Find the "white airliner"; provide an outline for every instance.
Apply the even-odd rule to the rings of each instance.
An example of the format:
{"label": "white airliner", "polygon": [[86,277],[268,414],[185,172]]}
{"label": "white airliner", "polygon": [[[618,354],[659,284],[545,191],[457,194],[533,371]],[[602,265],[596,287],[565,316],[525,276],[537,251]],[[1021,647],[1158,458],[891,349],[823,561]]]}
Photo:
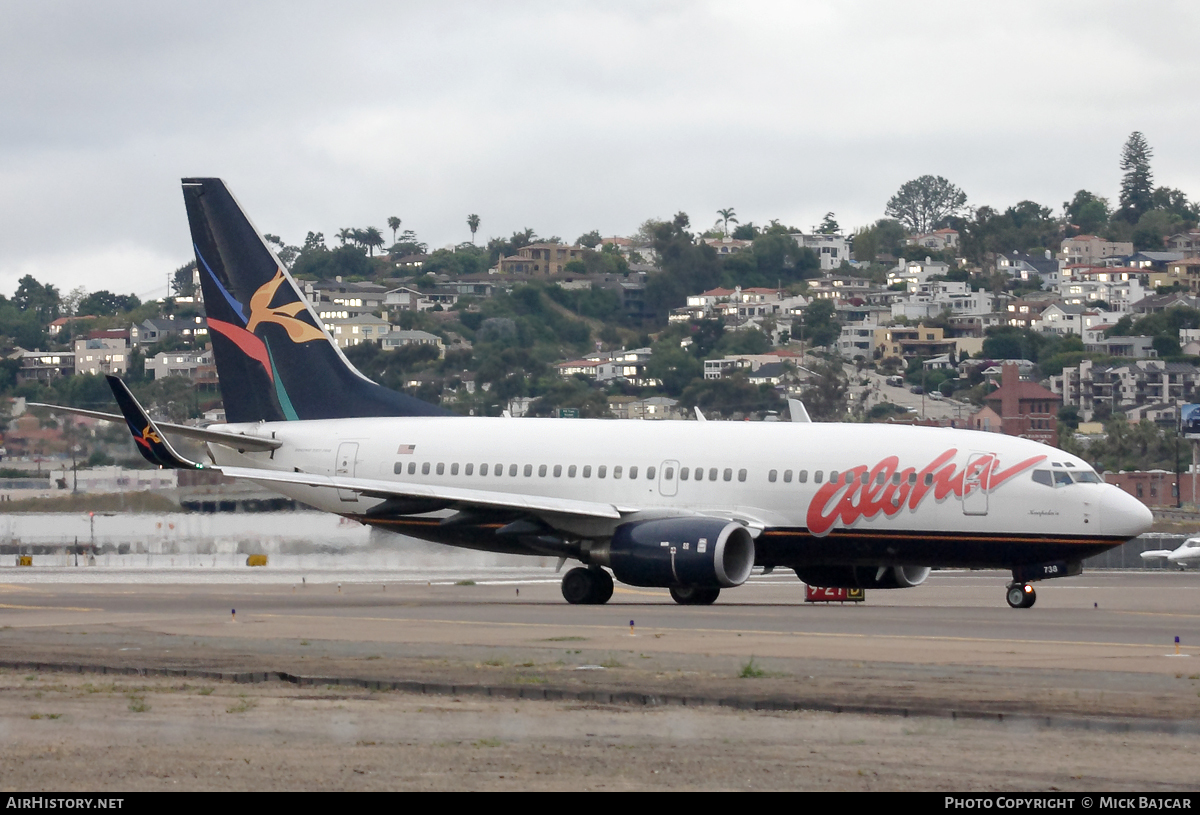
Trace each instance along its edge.
{"label": "white airliner", "polygon": [[[859,424],[569,420],[462,417],[370,382],[345,359],[288,273],[219,179],[184,179],[183,186],[228,424],[201,429],[153,423],[118,378],[109,381],[143,455],[161,466],[207,468],[260,483],[311,506],[416,537],[473,549],[573,559],[584,564],[563,576],[562,593],[570,603],[604,603],[613,595],[613,579],[636,586],[666,587],[679,604],[706,604],[747,580],[754,566],[793,569],[804,582],[825,587],[901,588],[919,585],[934,566],[1012,569],[1006,598],[1013,608],[1034,605],[1033,581],[1079,574],[1082,559],[1120,544],[1150,528],[1152,515],[1142,503],[1101,479],[1082,459],[1029,440],[967,430]],[[192,463],[175,452],[163,432],[205,440],[210,463]]]}
{"label": "white airliner", "polygon": [[1190,565],[1200,566],[1200,537],[1189,537],[1179,547],[1173,550],[1162,549],[1145,551],[1141,553],[1141,558],[1145,560],[1165,560],[1169,563],[1183,569]]}

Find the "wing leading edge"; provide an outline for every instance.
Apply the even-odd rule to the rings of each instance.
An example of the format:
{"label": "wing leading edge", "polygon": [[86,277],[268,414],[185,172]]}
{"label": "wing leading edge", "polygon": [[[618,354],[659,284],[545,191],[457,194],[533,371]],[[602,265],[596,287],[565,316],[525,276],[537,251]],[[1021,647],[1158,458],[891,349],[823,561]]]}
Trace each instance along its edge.
{"label": "wing leading edge", "polygon": [[[550,497],[412,483],[250,468],[207,465],[190,461],[173,449],[157,425],[139,403],[122,380],[110,374],[107,379],[140,453],[149,461],[158,466],[180,469],[202,469],[215,471],[230,477],[268,483],[280,483],[350,491],[369,497],[385,499],[393,498],[437,500],[461,507],[503,508],[535,512],[557,513],[598,518],[621,519],[623,511],[611,504]],[[226,437],[221,443],[232,445],[229,434],[222,434]]]}

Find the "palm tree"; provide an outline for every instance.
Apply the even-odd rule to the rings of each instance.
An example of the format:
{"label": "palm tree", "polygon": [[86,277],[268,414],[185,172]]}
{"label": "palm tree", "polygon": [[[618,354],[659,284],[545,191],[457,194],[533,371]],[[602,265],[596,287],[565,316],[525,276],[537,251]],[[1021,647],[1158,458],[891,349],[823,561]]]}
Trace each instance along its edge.
{"label": "palm tree", "polygon": [[476,214],[470,214],[467,219],[467,226],[468,224],[472,236],[471,241],[473,245],[475,240],[475,235],[480,224],[480,217]]}
{"label": "palm tree", "polygon": [[388,226],[393,232],[393,244],[397,243],[396,235],[402,223],[400,217],[392,216],[387,219]]}
{"label": "palm tree", "polygon": [[354,240],[354,230],[350,228],[343,228],[338,231],[336,236],[339,240],[342,246],[345,246],[348,240]]}
{"label": "palm tree", "polygon": [[724,231],[727,238],[729,233],[728,225],[731,221],[736,224],[738,221],[735,216],[734,218],[735,212],[734,208],[732,208],[721,209],[716,212],[722,217],[724,224]]}
{"label": "palm tree", "polygon": [[362,231],[361,241],[368,249],[371,256],[373,256],[373,249],[382,246],[384,242],[382,235],[378,229],[374,227],[369,227]]}

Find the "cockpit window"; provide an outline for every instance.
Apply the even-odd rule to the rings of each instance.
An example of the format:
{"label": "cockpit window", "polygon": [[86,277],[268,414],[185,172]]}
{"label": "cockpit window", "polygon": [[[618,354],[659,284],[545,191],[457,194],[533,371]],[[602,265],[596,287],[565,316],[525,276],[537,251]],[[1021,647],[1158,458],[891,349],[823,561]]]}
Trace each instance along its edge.
{"label": "cockpit window", "polygon": [[1063,470],[1035,470],[1032,474],[1032,480],[1036,483],[1054,487],[1064,487],[1076,482],[1083,483],[1103,483],[1102,479],[1094,472],[1090,470],[1076,469],[1070,472]]}

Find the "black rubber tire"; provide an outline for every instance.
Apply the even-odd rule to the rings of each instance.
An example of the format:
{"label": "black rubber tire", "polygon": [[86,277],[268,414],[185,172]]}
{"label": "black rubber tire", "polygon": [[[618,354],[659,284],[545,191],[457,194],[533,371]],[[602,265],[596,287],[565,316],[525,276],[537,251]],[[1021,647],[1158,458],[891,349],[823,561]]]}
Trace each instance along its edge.
{"label": "black rubber tire", "polygon": [[1009,606],[1014,609],[1023,607],[1024,599],[1024,593],[1021,584],[1010,584],[1006,589],[1006,600]]}
{"label": "black rubber tire", "polygon": [[1010,584],[1006,590],[1006,602],[1013,608],[1029,608],[1033,606],[1036,601],[1036,592],[1026,584]]}
{"label": "black rubber tire", "polygon": [[593,596],[588,602],[594,604],[603,604],[608,602],[614,594],[614,582],[612,577],[608,572],[601,568],[597,567],[590,568],[594,582],[594,587]]}
{"label": "black rubber tire", "polygon": [[720,588],[708,588],[693,586],[673,587],[669,589],[672,599],[677,603],[683,605],[709,605],[715,602],[720,593]]}
{"label": "black rubber tire", "polygon": [[591,569],[580,567],[569,570],[562,580],[561,588],[564,599],[571,604],[587,604],[595,593],[596,585],[596,579]]}

